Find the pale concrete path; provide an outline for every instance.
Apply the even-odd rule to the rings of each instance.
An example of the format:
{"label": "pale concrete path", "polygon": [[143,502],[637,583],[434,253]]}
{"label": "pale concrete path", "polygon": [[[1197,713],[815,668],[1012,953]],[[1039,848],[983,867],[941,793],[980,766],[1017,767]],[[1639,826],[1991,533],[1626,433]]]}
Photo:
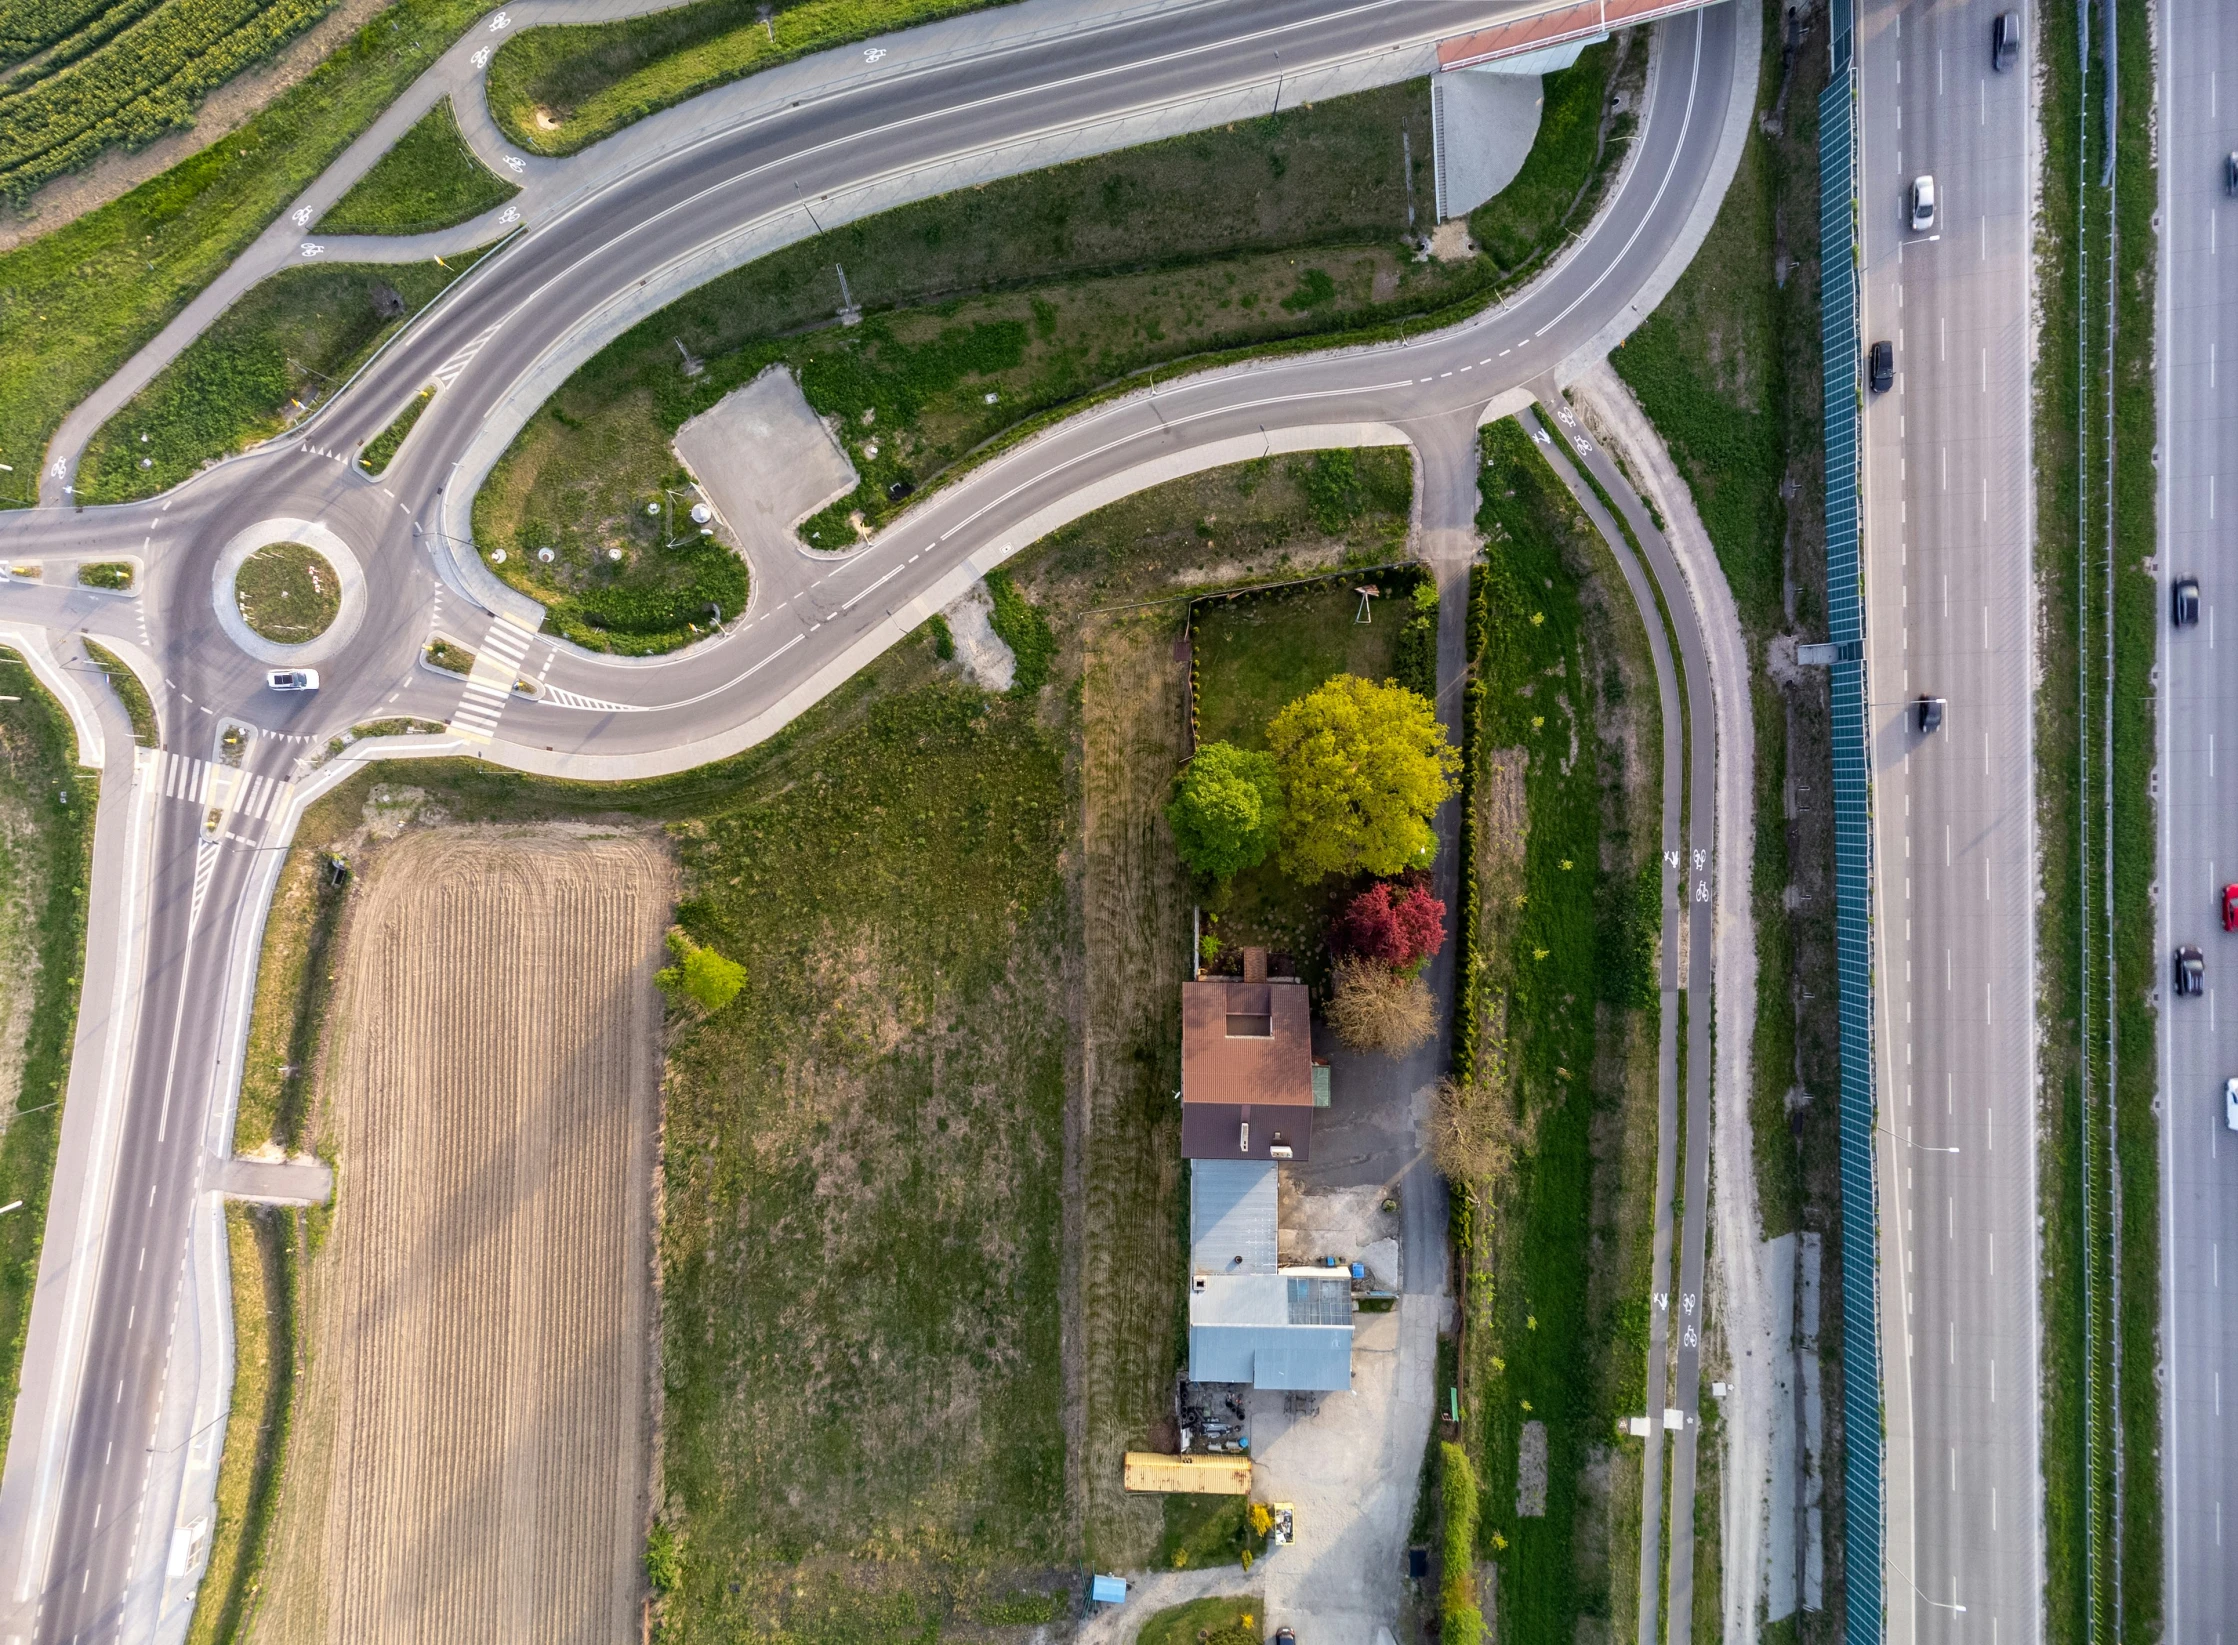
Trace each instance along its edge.
{"label": "pale concrete path", "polygon": [[1753,1087],[1752,1042],[1758,975],[1750,894],[1753,866],[1754,760],[1748,646],[1729,586],[1688,489],[1659,434],[1606,360],[1583,374],[1570,388],[1592,431],[1624,458],[1643,495],[1657,505],[1700,626],[1708,660],[1716,743],[1715,798],[1717,874],[1713,953],[1716,1064],[1712,1084],[1712,1148],[1715,1279],[1733,1386],[1724,1411],[1726,1450],[1723,1472],[1724,1638],[1731,1645],[1756,1645],[1759,1595],[1764,1591],[1771,1456],[1783,1446],[1792,1454],[1792,1404],[1776,1397],[1775,1374],[1790,1350],[1792,1295],[1772,1284],[1776,1275],[1792,1286],[1792,1256],[1782,1263],[1761,1240],[1749,1104]]}
{"label": "pale concrete path", "polygon": [[215,1188],[227,1198],[256,1203],[287,1205],[322,1205],[331,1202],[334,1181],[332,1167],[320,1159],[264,1160],[237,1156],[224,1160],[216,1171]]}
{"label": "pale concrete path", "polygon": [[[285,267],[308,261],[414,262],[488,245],[620,181],[653,158],[870,78],[998,50],[1118,18],[1190,6],[1199,0],[1146,0],[1115,10],[1088,0],[1026,0],[880,37],[876,46],[835,48],[760,71],[638,122],[573,157],[549,158],[527,154],[502,137],[487,109],[487,62],[503,41],[529,27],[609,21],[671,8],[678,0],[522,0],[479,19],[327,168],[231,265],[60,425],[48,448],[39,484],[42,506],[67,504],[82,449],[99,428],[254,284]],[[319,237],[311,232],[323,215],[428,111],[448,97],[467,142],[495,174],[519,183],[521,192],[506,204],[449,229],[406,237]]]}

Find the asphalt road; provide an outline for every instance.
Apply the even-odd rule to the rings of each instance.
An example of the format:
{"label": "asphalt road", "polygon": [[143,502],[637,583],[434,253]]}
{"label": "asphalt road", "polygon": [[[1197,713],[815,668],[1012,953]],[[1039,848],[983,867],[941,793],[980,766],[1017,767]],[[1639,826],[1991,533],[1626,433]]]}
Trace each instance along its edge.
{"label": "asphalt road", "polygon": [[[0,616],[124,638],[159,659],[167,747],[206,761],[222,715],[254,726],[247,766],[255,776],[288,776],[313,744],[378,712],[455,721],[498,762],[591,775],[686,767],[755,739],[917,622],[943,589],[1040,536],[1055,516],[1175,470],[1251,456],[1286,437],[1342,441],[1464,414],[1548,370],[1623,314],[1681,236],[1711,168],[1734,79],[1730,6],[1667,23],[1640,159],[1593,234],[1523,298],[1452,330],[1407,344],[1214,372],[1083,414],[936,495],[846,561],[755,565],[756,604],[724,638],[678,657],[635,663],[591,657],[521,633],[478,636],[435,531],[454,458],[539,357],[653,266],[787,202],[950,144],[960,151],[1032,124],[1083,118],[1272,70],[1271,52],[1336,58],[1389,35],[1393,16],[1447,33],[1509,8],[1491,5],[1337,7],[1326,0],[1250,0],[1162,18],[1154,32],[1113,30],[777,115],[650,165],[642,178],[511,244],[401,340],[292,447],[233,462],[146,506],[0,517],[0,555],[141,554],[149,566],[142,600],[106,603],[19,583],[0,588]],[[37,1605],[37,1639],[145,1634],[161,1592],[168,1498],[147,1447],[162,1400],[190,1208],[210,1162],[197,1142],[215,1102],[226,970],[262,824],[243,812],[204,841],[199,802],[159,802],[152,964],[86,1374],[59,1490],[53,1557]],[[363,564],[371,596],[357,633],[321,665],[328,689],[290,701],[261,691],[261,665],[225,638],[212,592],[223,545],[256,520],[322,520]],[[543,699],[503,698],[461,719],[462,688],[416,665],[419,647],[437,620],[486,649],[520,650],[519,671],[544,682]],[[457,370],[382,483],[367,482],[342,459],[440,367]]]}
{"label": "asphalt road", "polygon": [[[2226,1414],[2224,1381],[2238,1407],[2238,1274],[2228,1289],[2219,1282],[2223,1247],[2238,1260],[2238,1136],[2224,1127],[2223,1087],[2238,1070],[2238,1010],[2224,1026],[2217,1000],[2238,975],[2238,938],[2219,929],[2219,891],[2238,879],[2238,840],[2223,848],[2224,830],[2238,810],[2238,645],[2218,645],[2218,610],[2235,592],[2218,525],[2217,495],[2225,471],[2238,476],[2238,421],[2218,380],[2220,344],[2229,342],[2238,368],[2238,304],[2219,282],[2238,254],[2238,203],[2225,191],[2224,158],[2238,146],[2238,39],[2225,8],[2199,0],[2173,0],[2160,11],[2161,327],[2160,333],[2162,646],[2160,923],[2164,954],[2178,943],[2197,943],[2207,957],[2206,997],[2178,999],[2164,992],[2161,1078],[2164,1325],[2165,1519],[2168,1639],[2222,1641],[2238,1624],[2238,1526],[2224,1530],[2225,1514],[2238,1514],[2238,1409]],[[2168,587],[2185,575],[2200,579],[2201,623],[2185,631],[2168,627]],[[2233,744],[2217,772],[2217,739]]]}
{"label": "asphalt road", "polygon": [[[1896,385],[1865,410],[1865,594],[1874,827],[1874,915],[1888,1639],[2029,1640],[2042,1634],[2034,1125],[2033,813],[2029,249],[2030,61],[2001,74],[1990,63],[1992,3],[1875,5],[1859,19],[1864,332],[1895,344]],[[1919,173],[1933,173],[1941,193],[1934,239],[1907,226],[1906,190]],[[1948,699],[1943,728],[1922,736],[1906,705],[1921,693]]]}

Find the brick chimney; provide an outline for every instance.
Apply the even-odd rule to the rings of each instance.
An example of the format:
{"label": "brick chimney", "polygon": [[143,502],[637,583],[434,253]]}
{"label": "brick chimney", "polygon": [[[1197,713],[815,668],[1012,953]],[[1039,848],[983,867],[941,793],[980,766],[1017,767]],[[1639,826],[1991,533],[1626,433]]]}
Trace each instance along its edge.
{"label": "brick chimney", "polygon": [[1268,979],[1268,951],[1262,947],[1245,946],[1242,951],[1243,979],[1246,983],[1265,983]]}

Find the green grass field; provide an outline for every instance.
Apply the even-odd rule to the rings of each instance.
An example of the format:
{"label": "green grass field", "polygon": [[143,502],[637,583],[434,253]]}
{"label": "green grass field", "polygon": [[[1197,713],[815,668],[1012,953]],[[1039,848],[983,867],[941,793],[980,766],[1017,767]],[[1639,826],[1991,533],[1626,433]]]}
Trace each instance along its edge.
{"label": "green grass field", "polygon": [[151,748],[160,746],[160,728],[151,699],[137,675],[119,658],[96,642],[81,638],[89,660],[106,673],[110,685],[125,708],[133,728],[134,740],[138,745]]}
{"label": "green grass field", "polygon": [[504,43],[490,65],[487,94],[493,116],[511,141],[533,153],[570,155],[629,124],[716,86],[807,54],[955,13],[974,10],[1000,0],[772,0],[767,6],[732,0],[700,0],[671,9],[610,23],[531,28]]}
{"label": "green grass field", "polygon": [[76,484],[87,502],[117,502],[150,496],[178,484],[212,460],[243,450],[282,431],[341,385],[380,343],[474,263],[473,254],[439,263],[396,265],[317,265],[287,269],[255,286],[98,430],[86,448]]}
{"label": "green grass field", "polygon": [[[1655,949],[1629,928],[1642,917],[1638,888],[1654,866],[1660,823],[1654,678],[1644,635],[1612,559],[1522,428],[1507,420],[1485,430],[1479,528],[1485,534],[1475,787],[1483,890],[1477,945],[1485,968],[1469,1008],[1482,1011],[1475,1072],[1512,1111],[1517,1163],[1509,1176],[1474,1185],[1462,1243],[1468,1293],[1463,1435],[1482,1484],[1478,1553],[1496,1563],[1502,1632],[1531,1639],[1576,1638],[1583,1629],[1622,1628],[1636,1597],[1638,1482],[1634,1455],[1611,1446],[1616,1415],[1640,1396],[1645,1354],[1655,1100],[1654,1009],[1639,1007]],[[1516,1512],[1521,1425],[1532,1420],[1547,1427],[1548,1488],[1543,1518]]]}
{"label": "green grass field", "polygon": [[244,622],[258,635],[282,644],[303,644],[325,632],[340,609],[340,580],[332,564],[315,550],[301,543],[281,542],[256,550],[241,566],[234,578],[235,602]]}
{"label": "green grass field", "polygon": [[376,477],[384,473],[408,434],[430,404],[435,390],[431,384],[418,393],[381,433],[366,445],[358,459],[358,467],[367,474]]}
{"label": "green grass field", "polygon": [[474,154],[461,135],[449,100],[445,98],[409,129],[323,217],[312,231],[319,234],[408,235],[437,230],[462,223],[502,204],[520,191],[488,170]]}
{"label": "green grass field", "polygon": [[84,956],[87,876],[99,780],[75,768],[75,738],[64,711],[11,652],[0,652],[0,709],[0,1021],[14,1040],[0,1061],[13,1075],[0,1085],[0,1113],[8,1117],[0,1139],[0,1204],[21,1200],[21,1208],[0,1218],[0,1449],[5,1447],[14,1409],[63,1110]]}
{"label": "green grass field", "polygon": [[[1401,128],[1416,131],[1416,193],[1427,190],[1427,92],[1415,83],[1060,167],[904,207],[789,247],[680,299],[583,366],[517,440],[475,501],[476,542],[508,554],[493,571],[553,608],[552,624],[573,639],[628,650],[665,650],[687,639],[716,591],[661,545],[661,523],[645,509],[684,478],[667,443],[677,426],[774,362],[794,368],[812,405],[837,420],[862,486],[804,528],[812,545],[837,548],[855,540],[850,513],[875,526],[901,506],[895,486],[927,486],[998,441],[1134,372],[1188,355],[1328,333],[1369,320],[1425,311],[1487,288],[1482,265],[1415,264],[1394,245],[1407,220]],[[838,263],[868,317],[860,327],[836,327]],[[1329,299],[1286,309],[1317,269],[1327,278]],[[678,340],[706,369],[688,377]]]}
{"label": "green grass field", "polygon": [[1254,1645],[1266,1635],[1261,1625],[1262,1603],[1248,1596],[1202,1599],[1156,1612],[1142,1624],[1138,1645],[1239,1645]]}

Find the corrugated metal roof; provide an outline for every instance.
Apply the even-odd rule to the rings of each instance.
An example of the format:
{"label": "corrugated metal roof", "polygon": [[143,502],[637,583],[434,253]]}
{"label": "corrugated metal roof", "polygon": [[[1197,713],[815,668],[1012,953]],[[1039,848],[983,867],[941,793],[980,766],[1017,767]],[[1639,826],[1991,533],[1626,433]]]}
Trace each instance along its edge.
{"label": "corrugated metal roof", "polygon": [[1334,1391],[1350,1389],[1352,1332],[1349,1326],[1228,1325],[1192,1325],[1190,1332],[1190,1376],[1197,1381],[1247,1382],[1259,1388],[1301,1391]]}
{"label": "corrugated metal roof", "polygon": [[1205,1273],[1274,1274],[1277,1266],[1277,1165],[1264,1159],[1244,1161],[1200,1160],[1190,1166],[1191,1268]]}

